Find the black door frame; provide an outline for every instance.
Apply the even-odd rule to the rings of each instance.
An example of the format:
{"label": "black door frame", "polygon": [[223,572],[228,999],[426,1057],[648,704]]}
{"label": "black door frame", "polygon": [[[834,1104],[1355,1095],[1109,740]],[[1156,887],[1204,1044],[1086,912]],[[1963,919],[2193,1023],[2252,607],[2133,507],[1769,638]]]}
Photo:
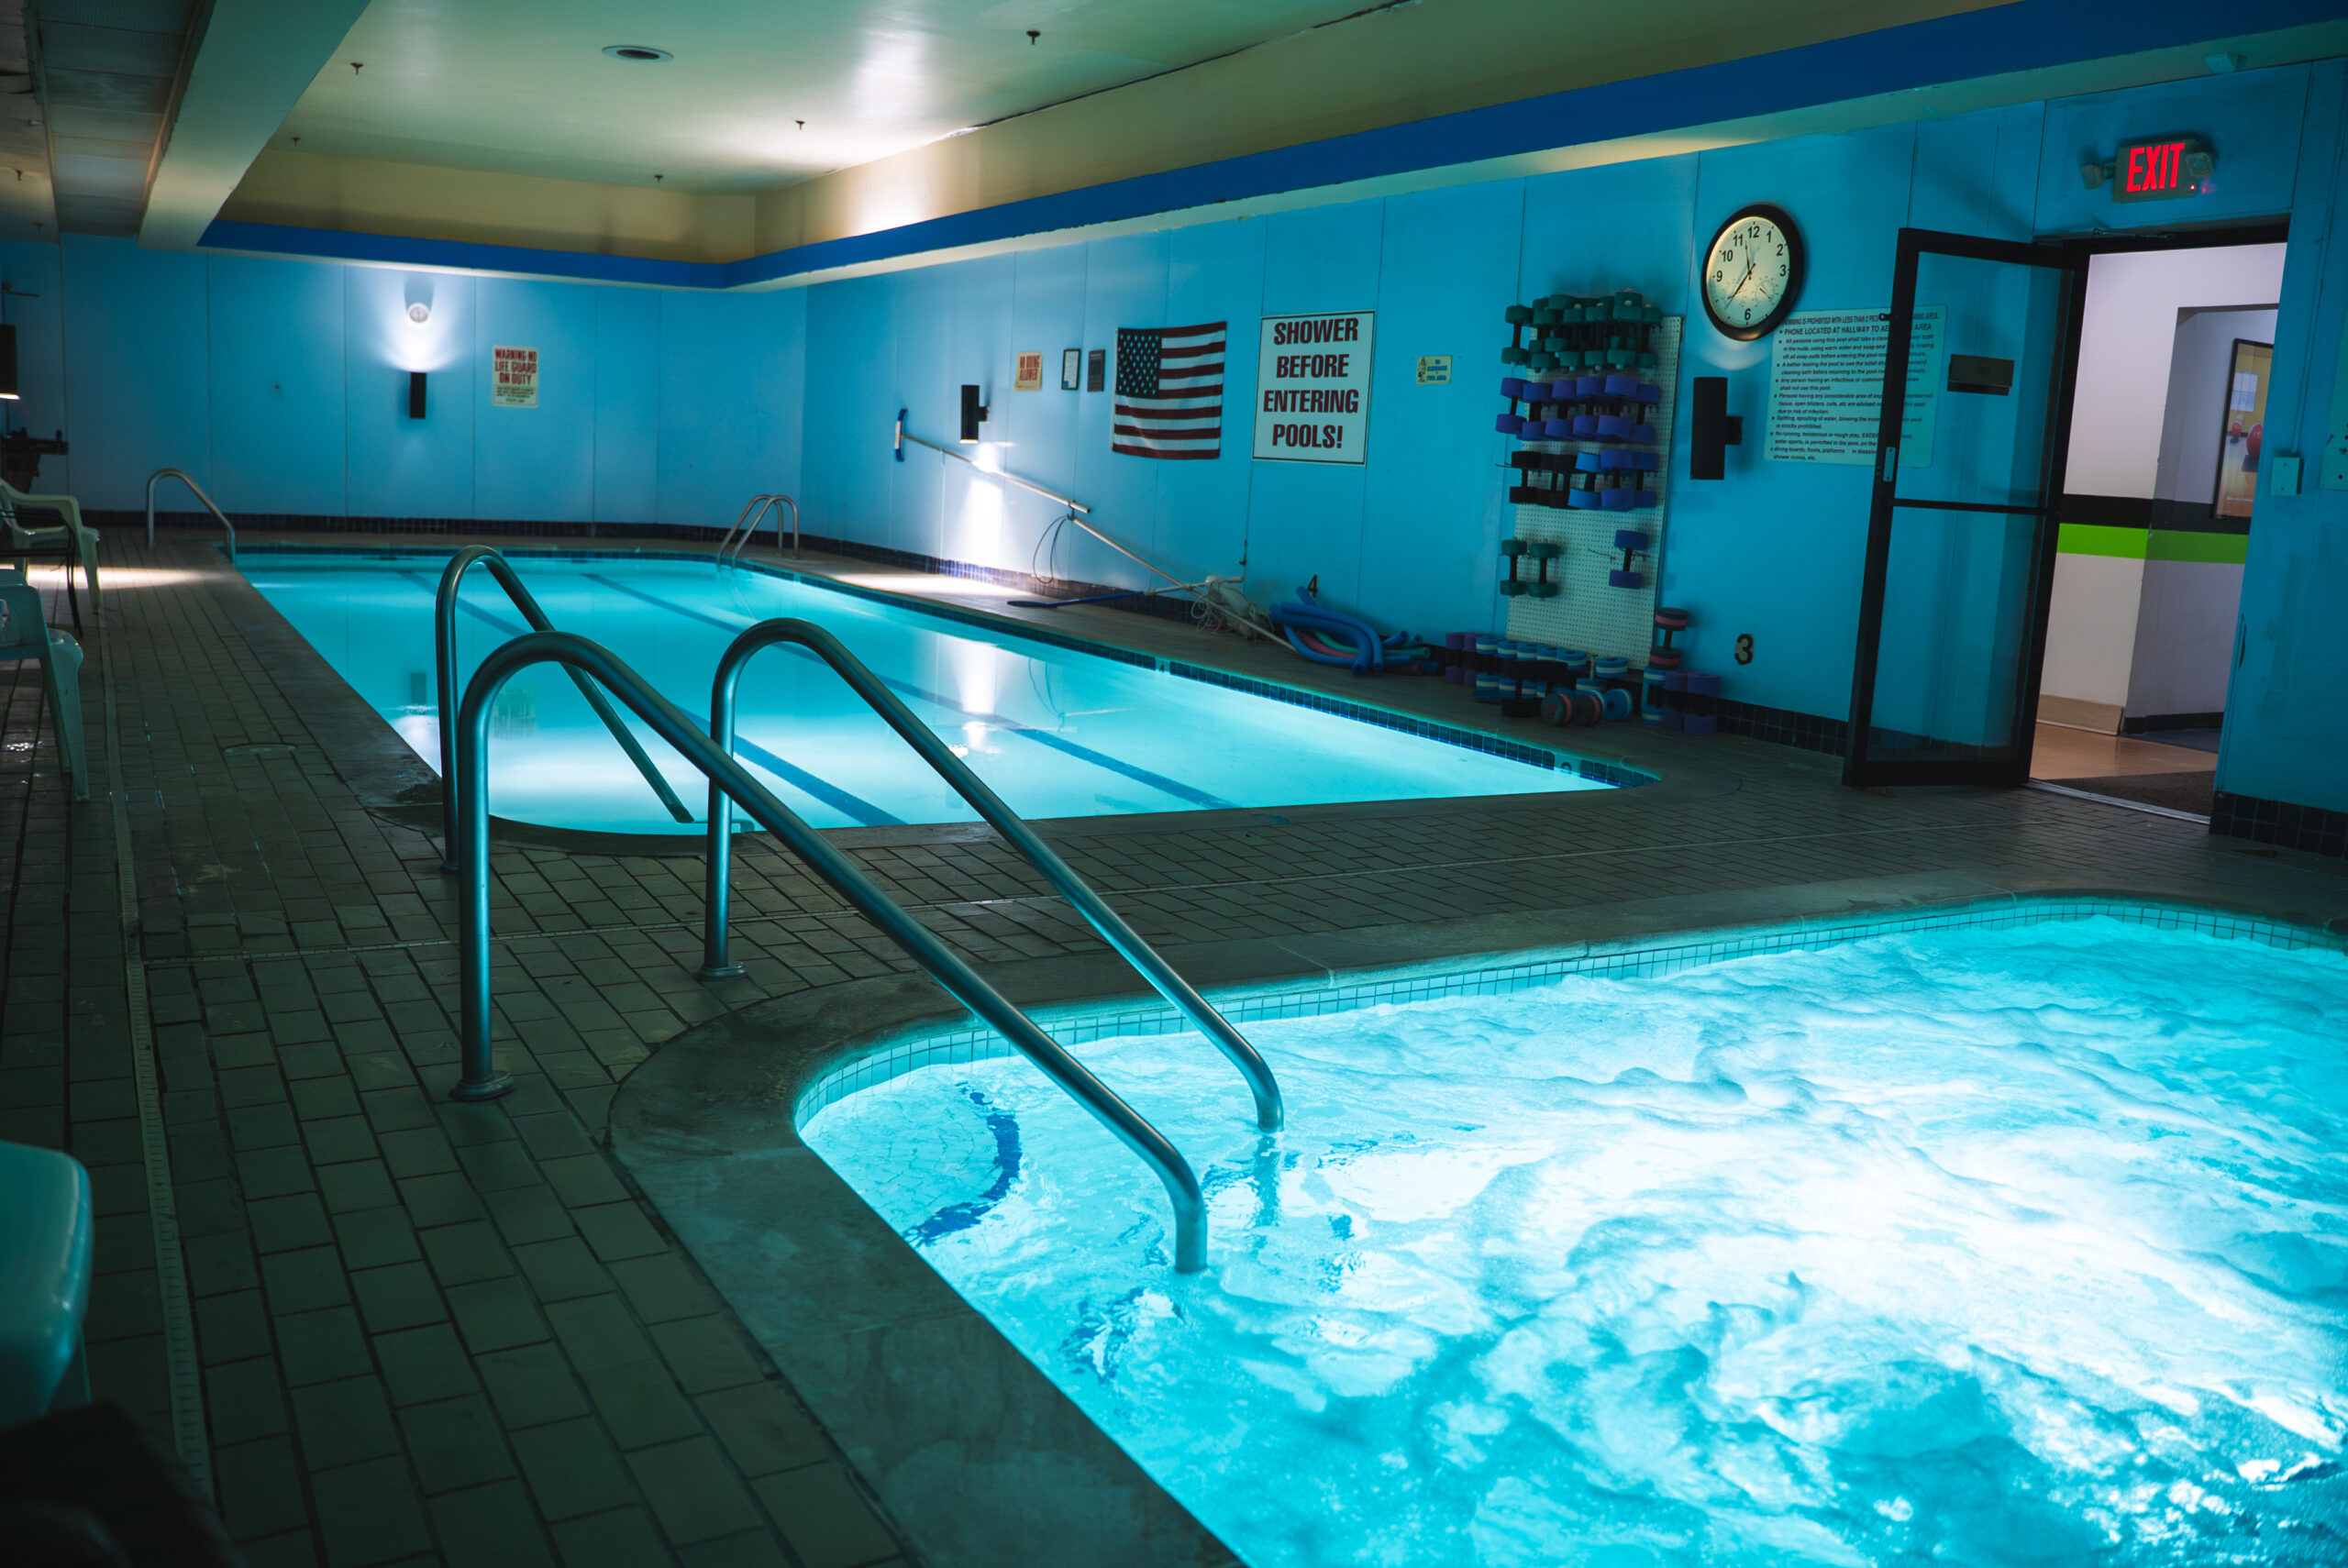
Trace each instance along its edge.
{"label": "black door frame", "polygon": [[[2056,554],[2088,258],[2082,248],[1903,227],[1898,238],[1868,536],[1864,563],[1852,695],[1847,718],[1843,783],[1851,786],[1964,783],[2012,786],[2027,780]],[[2041,525],[2022,640],[2020,697],[2010,756],[1887,760],[1869,756],[1866,742],[1872,718],[1894,511],[1913,509],[2037,516]],[[2064,289],[2036,504],[2029,505],[1902,501],[1897,495],[1919,260],[1926,253],[2051,270],[2062,276]]]}
{"label": "black door frame", "polygon": [[[2041,235],[2034,244],[2072,252],[2086,259],[2100,254],[2220,248],[2287,242],[2290,235],[2288,215],[2265,218],[2230,219],[2206,226],[2187,224],[2166,229]],[[2026,697],[2033,726],[2024,734],[2034,734],[2038,679],[2042,677],[2053,573],[2051,566],[2041,573],[2045,591],[2040,598],[2027,638],[2028,658],[2034,674]],[[2064,355],[2074,382],[2084,321],[2084,284],[2077,304],[2071,315]],[[2054,437],[2066,459],[2071,432],[2072,409],[2066,399]],[[1887,359],[1896,350],[1905,361],[1909,345],[1904,337],[1887,345]],[[1844,782],[1851,782],[1849,758],[1853,742],[1846,734]],[[1872,658],[1875,642],[1863,640],[1862,657]],[[2026,780],[2028,761],[2025,756],[2016,784]],[[2059,548],[2060,517],[2052,531]],[[1880,438],[1876,478],[1881,481]],[[1872,707],[1872,680],[1870,673],[1868,705]],[[1875,531],[1870,527],[1870,551]],[[1909,302],[1912,320],[1912,291]]]}

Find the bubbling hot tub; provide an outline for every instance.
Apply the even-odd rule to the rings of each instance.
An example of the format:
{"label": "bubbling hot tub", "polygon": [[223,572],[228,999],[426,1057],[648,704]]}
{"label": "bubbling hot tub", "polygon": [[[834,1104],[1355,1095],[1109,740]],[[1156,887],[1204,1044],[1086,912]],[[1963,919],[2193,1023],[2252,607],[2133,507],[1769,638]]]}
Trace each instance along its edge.
{"label": "bubbling hot tub", "polygon": [[1774,931],[1234,999],[1225,1004],[1281,1075],[1289,1128],[1261,1136],[1225,1064],[1153,1012],[1047,1016],[1047,1025],[1188,1153],[1209,1189],[1215,1242],[1207,1274],[1175,1275],[1157,1185],[1098,1125],[980,1031],[929,1030],[832,1072],[798,1098],[801,1134],[911,1245],[1154,1478],[1254,1568],[1367,1563],[2336,1562],[2348,1560],[2348,958],[2294,929],[2143,906],[2069,903]]}

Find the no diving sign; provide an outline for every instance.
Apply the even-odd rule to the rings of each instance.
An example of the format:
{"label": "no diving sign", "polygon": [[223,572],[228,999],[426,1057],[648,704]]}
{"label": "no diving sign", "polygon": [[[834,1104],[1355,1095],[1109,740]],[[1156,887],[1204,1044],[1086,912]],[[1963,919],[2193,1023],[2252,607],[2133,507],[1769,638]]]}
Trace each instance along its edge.
{"label": "no diving sign", "polygon": [[1374,312],[1266,317],[1262,319],[1254,457],[1260,459],[1347,463],[1364,463],[1369,405]]}

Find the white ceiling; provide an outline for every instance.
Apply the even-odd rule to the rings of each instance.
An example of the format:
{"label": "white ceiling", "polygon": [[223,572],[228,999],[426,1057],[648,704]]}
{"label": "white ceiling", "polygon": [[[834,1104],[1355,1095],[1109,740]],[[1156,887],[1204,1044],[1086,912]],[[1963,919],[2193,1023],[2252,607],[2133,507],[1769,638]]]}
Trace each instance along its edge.
{"label": "white ceiling", "polygon": [[[1363,0],[681,0],[662,7],[630,0],[374,0],[270,144],[300,151],[613,182],[651,182],[691,191],[765,190],[887,155],[986,122],[1202,61],[1360,11]],[[600,52],[614,44],[654,46],[675,56],[664,63],[623,62]]]}

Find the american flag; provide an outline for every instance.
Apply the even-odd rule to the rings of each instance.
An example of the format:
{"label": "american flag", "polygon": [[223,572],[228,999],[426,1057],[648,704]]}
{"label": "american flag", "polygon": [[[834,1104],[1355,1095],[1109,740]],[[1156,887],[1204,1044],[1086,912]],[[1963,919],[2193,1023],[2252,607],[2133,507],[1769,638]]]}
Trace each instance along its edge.
{"label": "american flag", "polygon": [[1227,323],[1215,323],[1175,328],[1119,328],[1112,450],[1128,456],[1168,459],[1211,459],[1219,456]]}

